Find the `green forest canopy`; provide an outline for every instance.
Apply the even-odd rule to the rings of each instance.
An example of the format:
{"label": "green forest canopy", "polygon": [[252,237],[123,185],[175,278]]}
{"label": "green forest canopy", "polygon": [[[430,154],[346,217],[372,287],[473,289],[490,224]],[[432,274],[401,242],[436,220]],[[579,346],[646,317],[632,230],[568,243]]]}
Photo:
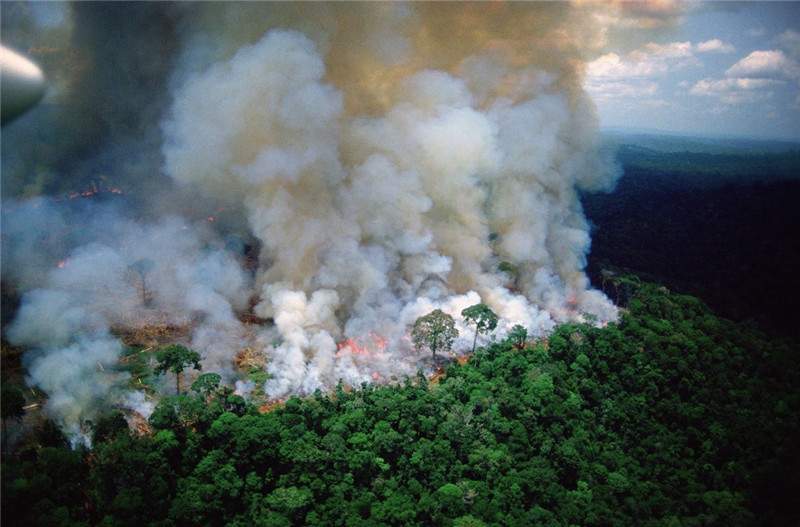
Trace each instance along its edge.
{"label": "green forest canopy", "polygon": [[164,397],[151,418],[152,435],[132,436],[117,413],[97,424],[93,451],[71,451],[51,425],[39,433],[39,443],[3,463],[2,521],[17,525],[228,525],[235,526],[344,525],[546,526],[595,525],[680,526],[797,525],[800,521],[793,492],[798,488],[797,435],[800,430],[797,351],[789,341],[773,341],[752,328],[716,318],[699,300],[654,285],[625,282],[628,304],[619,323],[600,328],[577,324],[563,324],[547,339],[520,349],[505,341],[479,350],[466,365],[451,364],[441,382],[432,386],[422,375],[399,386],[371,386],[288,400],[284,406],[264,415],[226,389],[208,386],[212,393]]}

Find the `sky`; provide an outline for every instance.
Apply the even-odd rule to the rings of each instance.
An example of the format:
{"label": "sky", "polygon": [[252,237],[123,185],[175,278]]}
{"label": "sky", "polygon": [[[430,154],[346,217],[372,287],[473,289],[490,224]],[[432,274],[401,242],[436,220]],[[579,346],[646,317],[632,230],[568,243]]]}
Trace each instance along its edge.
{"label": "sky", "polygon": [[651,38],[635,43],[610,43],[587,66],[586,88],[597,105],[601,127],[673,132],[682,134],[800,140],[800,2],[725,2],[716,3],[688,4],[672,28],[652,33]]}
{"label": "sky", "polygon": [[[575,5],[591,4],[596,12],[596,26],[589,30],[608,36],[585,57],[588,61],[585,87],[597,106],[601,127],[642,131],[660,131],[694,135],[784,139],[800,141],[800,2],[700,2],[684,3],[677,0],[656,0],[646,3],[637,2],[578,0]],[[33,3],[28,5],[39,25],[57,27],[64,22],[67,11],[62,3]]]}

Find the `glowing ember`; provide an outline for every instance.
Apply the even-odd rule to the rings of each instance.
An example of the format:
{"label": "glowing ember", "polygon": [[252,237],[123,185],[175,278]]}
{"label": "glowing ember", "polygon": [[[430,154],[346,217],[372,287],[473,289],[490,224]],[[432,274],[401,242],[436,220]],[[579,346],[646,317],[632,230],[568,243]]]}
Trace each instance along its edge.
{"label": "glowing ember", "polygon": [[389,341],[384,337],[371,331],[370,336],[378,349],[383,350],[385,349]]}
{"label": "glowing ember", "polygon": [[371,332],[368,339],[364,338],[348,338],[338,343],[336,357],[338,358],[348,353],[352,355],[369,356],[374,352],[384,351],[389,341],[384,337],[373,332]]}
{"label": "glowing ember", "polygon": [[[117,187],[105,187],[101,184],[99,187],[96,183],[92,183],[92,187],[82,191],[71,191],[66,194],[66,199],[72,200],[80,198],[90,198],[105,193],[120,195],[124,194],[123,190]],[[60,201],[64,198],[54,198],[54,201]]]}
{"label": "glowing ember", "polygon": [[337,346],[338,350],[335,356],[338,358],[349,352],[350,354],[367,356],[371,353],[366,346],[360,346],[356,339],[348,338],[341,342]]}
{"label": "glowing ember", "polygon": [[577,310],[579,304],[576,295],[572,294],[571,294],[567,297],[566,301],[566,305],[567,307],[570,311],[574,311]]}

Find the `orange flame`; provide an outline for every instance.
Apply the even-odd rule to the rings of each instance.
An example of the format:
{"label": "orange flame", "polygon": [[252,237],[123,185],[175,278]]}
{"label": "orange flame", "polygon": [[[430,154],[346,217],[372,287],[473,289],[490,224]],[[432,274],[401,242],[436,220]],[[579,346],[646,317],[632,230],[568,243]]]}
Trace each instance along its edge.
{"label": "orange flame", "polygon": [[371,356],[373,351],[384,351],[389,341],[385,337],[373,332],[368,333],[369,340],[365,342],[366,338],[347,338],[337,344],[337,352],[334,356],[338,358],[348,353],[354,355],[367,356]]}
{"label": "orange flame", "polygon": [[373,340],[375,344],[381,351],[385,349],[389,341],[384,337],[376,333],[372,332],[371,331],[370,336]]}
{"label": "orange flame", "polygon": [[347,351],[351,354],[358,355],[363,355],[367,356],[370,355],[370,352],[366,346],[360,346],[356,339],[348,338],[338,344],[337,347],[338,351],[335,355],[337,358],[343,356]]}

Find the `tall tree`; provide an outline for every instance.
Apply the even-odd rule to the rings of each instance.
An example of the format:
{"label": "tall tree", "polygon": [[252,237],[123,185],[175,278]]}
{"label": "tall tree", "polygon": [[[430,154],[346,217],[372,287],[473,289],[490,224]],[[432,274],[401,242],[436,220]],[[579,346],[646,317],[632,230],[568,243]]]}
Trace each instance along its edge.
{"label": "tall tree", "polygon": [[412,339],[417,349],[421,349],[426,346],[430,349],[434,358],[435,358],[437,350],[449,351],[452,345],[453,340],[458,336],[458,331],[455,327],[454,319],[449,315],[437,309],[430,313],[417,319],[412,330]]}
{"label": "tall tree", "polygon": [[465,308],[461,313],[467,322],[476,326],[475,336],[474,337],[472,351],[474,354],[478,335],[488,333],[492,331],[496,328],[498,321],[497,315],[485,304],[481,303]]}
{"label": "tall tree", "polygon": [[195,351],[180,345],[169,345],[161,349],[157,352],[156,357],[158,364],[155,371],[158,374],[164,373],[171,370],[176,376],[176,390],[179,395],[181,392],[181,374],[187,367],[191,366],[195,369],[200,370],[201,368],[199,354]]}
{"label": "tall tree", "polygon": [[521,325],[517,324],[511,328],[508,337],[516,349],[520,349],[524,348],[527,337],[527,332],[526,328]]}

